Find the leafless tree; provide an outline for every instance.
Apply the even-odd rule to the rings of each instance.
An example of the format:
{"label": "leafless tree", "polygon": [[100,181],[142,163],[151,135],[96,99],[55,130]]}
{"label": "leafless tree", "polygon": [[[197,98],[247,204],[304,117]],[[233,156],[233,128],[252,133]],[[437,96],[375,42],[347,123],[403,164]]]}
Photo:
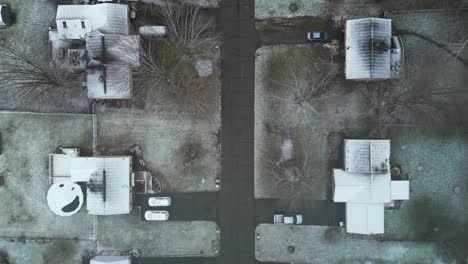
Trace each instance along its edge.
{"label": "leafless tree", "polygon": [[163,49],[160,42],[148,40],[142,44],[141,59],[141,66],[135,69],[134,80],[137,93],[145,91],[149,101],[154,102],[163,98],[170,104],[185,112],[200,113],[206,112],[212,103],[207,98],[207,93],[216,83],[213,77],[200,77],[192,64],[173,57]]}
{"label": "leafless tree", "polygon": [[163,19],[163,23],[167,26],[168,36],[164,40],[169,45],[177,50],[177,52],[181,59],[191,61],[194,57],[205,56],[213,57],[213,48],[219,43],[219,36],[215,31],[216,22],[213,16],[206,14],[202,15],[200,7],[195,5],[179,2],[175,4],[165,1],[165,4],[159,9],[160,14]]}
{"label": "leafless tree", "polygon": [[268,162],[271,167],[271,171],[277,191],[282,194],[287,196],[292,209],[296,209],[297,203],[302,199],[307,199],[310,194],[320,190],[318,175],[319,177],[319,172],[313,168],[309,162],[309,158],[306,153],[302,160],[294,160],[283,163],[278,163]]}
{"label": "leafless tree", "polygon": [[40,102],[49,92],[56,91],[70,87],[74,87],[79,86],[79,80],[77,75],[62,72],[53,67],[44,66],[33,56],[14,46],[0,46],[0,56],[3,60],[0,64],[0,89],[5,96],[17,101],[27,103],[34,101]]}
{"label": "leafless tree", "polygon": [[[455,97],[466,93],[466,92],[449,87],[437,88],[429,88],[425,90],[415,91],[406,87],[398,93],[384,97],[382,101],[383,101],[380,118],[381,124],[384,128],[393,126],[414,127],[424,124],[432,123],[433,124],[441,124],[447,119],[450,105],[457,103],[451,99]],[[405,85],[406,81],[402,81],[401,86],[407,86]]]}
{"label": "leafless tree", "polygon": [[323,75],[319,76],[311,72],[310,66],[304,65],[292,65],[293,61],[282,74],[277,75],[277,79],[273,80],[278,86],[286,89],[288,91],[283,95],[271,95],[270,97],[284,105],[287,110],[288,114],[292,113],[298,117],[301,123],[309,125],[312,117],[319,114],[318,110],[312,104],[311,100],[323,96],[329,87],[329,84],[335,73],[333,69]]}
{"label": "leafless tree", "polygon": [[44,263],[53,264],[59,264],[63,263],[65,259],[72,259],[74,255],[76,245],[73,244],[77,242],[76,241],[74,242],[70,240],[58,240],[54,241],[44,257],[43,258]]}

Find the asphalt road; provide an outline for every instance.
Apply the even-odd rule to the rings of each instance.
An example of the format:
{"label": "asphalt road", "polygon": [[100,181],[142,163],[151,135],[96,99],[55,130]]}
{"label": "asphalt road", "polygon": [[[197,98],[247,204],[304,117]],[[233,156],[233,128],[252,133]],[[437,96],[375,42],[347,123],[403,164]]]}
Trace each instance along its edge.
{"label": "asphalt road", "polygon": [[218,25],[223,33],[222,64],[222,164],[222,187],[218,195],[218,224],[221,230],[221,244],[220,255],[217,259],[218,264],[248,264],[255,263],[255,243],[254,239],[255,225],[254,170],[254,72],[255,52],[257,45],[257,35],[254,25],[254,0],[224,0],[218,15]]}

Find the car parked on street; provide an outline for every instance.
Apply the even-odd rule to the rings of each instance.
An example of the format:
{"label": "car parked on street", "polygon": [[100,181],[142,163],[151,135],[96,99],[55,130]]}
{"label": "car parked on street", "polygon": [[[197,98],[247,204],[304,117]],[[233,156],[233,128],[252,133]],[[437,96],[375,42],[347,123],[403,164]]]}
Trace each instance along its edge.
{"label": "car parked on street", "polygon": [[295,225],[299,225],[303,223],[303,217],[301,214],[293,215],[276,214],[275,216],[274,214],[274,224],[284,224]]}
{"label": "car parked on street", "polygon": [[150,221],[167,221],[169,218],[169,212],[167,211],[146,211],[144,215],[145,220]]}
{"label": "car parked on street", "polygon": [[0,28],[7,27],[11,26],[11,11],[9,6],[5,4],[0,4]]}
{"label": "car parked on street", "polygon": [[330,33],[326,32],[317,31],[307,32],[307,40],[308,40],[314,43],[328,43],[329,41],[329,34]]}
{"label": "car parked on street", "polygon": [[148,200],[148,205],[154,207],[166,207],[171,205],[171,197],[150,197]]}

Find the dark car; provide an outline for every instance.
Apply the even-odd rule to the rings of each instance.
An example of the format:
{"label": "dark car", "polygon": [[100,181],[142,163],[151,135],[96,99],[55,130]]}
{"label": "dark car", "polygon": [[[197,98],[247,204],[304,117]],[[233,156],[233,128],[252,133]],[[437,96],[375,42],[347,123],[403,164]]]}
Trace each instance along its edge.
{"label": "dark car", "polygon": [[5,4],[0,4],[0,28],[5,27],[9,27],[11,24],[11,12],[9,6]]}
{"label": "dark car", "polygon": [[307,40],[308,40],[314,43],[328,43],[329,41],[329,33],[327,32],[313,31],[307,33]]}

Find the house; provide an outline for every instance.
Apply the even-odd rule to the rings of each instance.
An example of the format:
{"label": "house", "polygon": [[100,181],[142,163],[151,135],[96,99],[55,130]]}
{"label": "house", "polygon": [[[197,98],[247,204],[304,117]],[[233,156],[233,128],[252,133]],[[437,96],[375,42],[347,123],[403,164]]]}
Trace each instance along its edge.
{"label": "house", "polygon": [[129,24],[129,9],[127,5],[110,3],[102,3],[94,5],[59,5],[57,10],[56,23],[56,30],[49,31],[49,38],[52,48],[52,60],[59,68],[86,74],[86,84],[88,91],[88,98],[93,99],[132,99],[132,67],[140,67],[140,39],[138,35],[130,35]]}
{"label": "house", "polygon": [[346,54],[345,67],[345,71],[346,79],[355,80],[383,80],[391,78],[391,42],[392,32],[390,19],[374,18],[365,18],[361,19],[347,20],[345,32],[345,50]]}
{"label": "house", "polygon": [[62,153],[51,154],[49,158],[50,162],[49,181],[52,185],[51,190],[56,183],[80,183],[86,186],[86,205],[88,213],[94,215],[107,215],[128,214],[132,209],[132,189],[133,185],[132,164],[132,158],[129,156],[111,156],[79,157],[79,149],[73,148],[68,149],[62,149]]}
{"label": "house", "polygon": [[333,169],[334,181],[334,191],[333,198],[334,202],[342,202],[346,203],[346,231],[350,233],[363,234],[384,234],[384,213],[385,205],[397,200],[409,200],[409,181],[392,181],[390,173],[390,140],[344,140],[344,169]]}

